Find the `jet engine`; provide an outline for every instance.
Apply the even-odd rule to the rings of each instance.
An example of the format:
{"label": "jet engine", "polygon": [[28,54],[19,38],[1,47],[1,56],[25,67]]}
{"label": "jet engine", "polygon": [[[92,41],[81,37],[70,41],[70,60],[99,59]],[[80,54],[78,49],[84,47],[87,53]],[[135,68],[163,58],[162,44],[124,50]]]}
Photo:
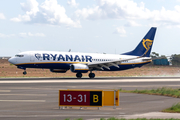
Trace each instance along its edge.
{"label": "jet engine", "polygon": [[72,72],[79,73],[77,72],[82,73],[87,73],[89,71],[89,67],[87,65],[83,64],[72,64],[70,67],[70,69]]}

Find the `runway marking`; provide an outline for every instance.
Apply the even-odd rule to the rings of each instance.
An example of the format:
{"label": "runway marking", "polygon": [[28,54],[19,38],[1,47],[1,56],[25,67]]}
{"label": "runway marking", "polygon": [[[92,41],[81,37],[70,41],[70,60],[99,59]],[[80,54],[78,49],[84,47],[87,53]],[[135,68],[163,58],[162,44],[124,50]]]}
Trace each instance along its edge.
{"label": "runway marking", "polygon": [[[164,101],[145,101],[141,103],[159,103],[157,104],[161,103],[164,103]],[[120,103],[133,103],[130,101],[120,101]]]}
{"label": "runway marking", "polygon": [[[137,114],[131,115],[126,115],[122,118],[131,119],[142,118],[153,119],[151,118],[159,119],[157,118],[162,119],[166,119],[170,118],[168,119],[175,118],[177,119],[180,118],[180,114],[178,113],[170,113],[156,112],[150,112],[148,113]],[[121,116],[122,115],[118,116],[121,117]]]}
{"label": "runway marking", "polygon": [[47,96],[47,94],[0,94],[1,95],[8,96],[12,95],[21,96]]}
{"label": "runway marking", "polygon": [[[104,114],[94,115],[90,114],[92,115],[83,115],[85,114],[73,115],[69,114],[63,115],[36,115],[38,114],[34,115],[0,115],[0,118],[14,118],[12,117],[17,118],[29,118],[27,117],[31,118],[44,117],[48,118],[57,117],[62,118],[60,117],[88,117],[90,116],[93,117],[91,116],[96,117],[103,117],[101,116],[107,117],[111,117],[113,116],[117,118],[123,118],[121,117],[128,119],[143,118],[148,118],[146,119],[155,118],[162,118],[160,119],[165,118],[163,119],[167,118],[165,119],[170,118],[172,118],[172,116],[176,118],[180,118],[180,114],[176,113],[170,113],[154,112],[148,112],[150,113],[136,114],[132,115],[118,114],[108,115]],[[101,118],[89,118],[89,119],[87,118],[87,120],[92,120],[99,119]]]}
{"label": "runway marking", "polygon": [[126,79],[112,80],[113,79],[99,80],[92,79],[90,80],[86,80],[80,79],[82,80],[32,80],[16,81],[17,80],[11,81],[0,81],[1,85],[3,83],[94,83],[98,82],[102,83],[115,82],[161,82],[176,81],[180,81],[180,79]]}
{"label": "runway marking", "polygon": [[[28,90],[42,90],[40,89],[47,90],[55,90],[55,89],[51,87],[47,88],[45,88],[41,87],[43,88],[38,87],[40,88],[30,87],[8,87],[8,89],[22,90],[25,90],[23,89]],[[57,88],[58,90],[60,89],[58,88]]]}
{"label": "runway marking", "polygon": [[[76,115],[72,115],[69,114],[65,115],[0,115],[0,117],[84,117],[95,116],[98,117],[105,116],[109,117],[107,116],[113,116],[111,114],[107,115],[105,114],[95,115],[89,114],[91,115],[81,115],[83,114]],[[119,115],[118,113],[117,115]]]}
{"label": "runway marking", "polygon": [[11,90],[0,90],[0,92],[11,92]]}
{"label": "runway marking", "polygon": [[46,102],[46,100],[0,100],[0,102]]}
{"label": "runway marking", "polygon": [[164,103],[164,101],[146,101],[143,103],[159,103],[157,104],[161,103]]}

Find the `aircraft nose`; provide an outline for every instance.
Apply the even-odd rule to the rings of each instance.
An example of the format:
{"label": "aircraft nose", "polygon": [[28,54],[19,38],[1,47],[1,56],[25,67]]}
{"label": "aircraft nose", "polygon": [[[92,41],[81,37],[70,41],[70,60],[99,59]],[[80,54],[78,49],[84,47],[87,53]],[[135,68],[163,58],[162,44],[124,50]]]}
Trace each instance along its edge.
{"label": "aircraft nose", "polygon": [[15,58],[11,58],[7,61],[13,64],[15,64]]}

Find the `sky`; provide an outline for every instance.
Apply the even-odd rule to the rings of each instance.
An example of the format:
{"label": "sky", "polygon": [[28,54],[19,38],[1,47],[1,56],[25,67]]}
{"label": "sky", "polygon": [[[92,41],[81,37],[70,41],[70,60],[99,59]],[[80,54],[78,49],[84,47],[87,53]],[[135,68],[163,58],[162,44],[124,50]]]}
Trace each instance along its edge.
{"label": "sky", "polygon": [[164,55],[180,54],[180,0],[108,0],[0,0],[0,56],[13,56],[19,52],[28,51],[69,51],[70,48],[72,52],[100,53],[119,54],[133,50],[139,43],[151,27],[157,27],[157,29],[152,51]]}

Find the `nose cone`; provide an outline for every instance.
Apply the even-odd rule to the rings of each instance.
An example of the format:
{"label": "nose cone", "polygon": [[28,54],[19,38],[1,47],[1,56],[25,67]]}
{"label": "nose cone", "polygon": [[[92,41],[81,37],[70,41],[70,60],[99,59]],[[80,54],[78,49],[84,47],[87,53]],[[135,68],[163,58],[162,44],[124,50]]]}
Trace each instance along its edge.
{"label": "nose cone", "polygon": [[16,61],[15,58],[13,58],[13,57],[9,59],[8,62],[13,63],[11,64],[15,64]]}

